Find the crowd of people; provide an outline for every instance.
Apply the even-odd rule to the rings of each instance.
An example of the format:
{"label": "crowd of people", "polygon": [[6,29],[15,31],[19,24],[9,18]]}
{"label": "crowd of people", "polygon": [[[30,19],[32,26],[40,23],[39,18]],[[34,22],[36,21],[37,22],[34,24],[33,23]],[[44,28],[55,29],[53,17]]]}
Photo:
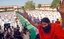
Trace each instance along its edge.
{"label": "crowd of people", "polygon": [[18,18],[14,12],[0,12],[0,39],[29,39],[30,32],[26,27],[26,23],[23,28],[22,26],[23,25],[19,23],[19,19]]}
{"label": "crowd of people", "polygon": [[[27,11],[25,12],[26,13],[28,14],[28,18],[33,21],[33,22],[37,24],[41,24],[41,19],[45,17],[48,17],[48,20],[50,18],[50,21],[52,21],[50,23],[54,24],[54,23],[60,24],[60,21],[58,19],[60,17],[60,14],[58,12],[53,12],[53,13],[52,12],[49,12],[49,13],[45,11],[44,12],[46,12],[46,13],[43,13],[43,11]],[[40,39],[39,32],[38,28],[34,27],[34,29],[36,33],[36,38],[35,39]],[[22,12],[19,12],[19,14],[21,14],[23,17],[26,17],[23,15],[24,12],[22,13]],[[40,17],[42,17],[42,18],[39,18],[39,15],[40,15]],[[55,13],[57,13],[56,15]],[[52,19],[53,17],[54,19]],[[46,15],[46,16],[43,16]],[[53,14],[54,13],[54,15]],[[49,16],[49,15],[51,15]],[[54,16],[56,16],[54,17]],[[29,22],[31,22],[29,21]],[[50,16],[51,16],[51,17]],[[33,24],[32,24],[33,25]]]}
{"label": "crowd of people", "polygon": [[42,18],[47,17],[51,20],[50,21],[51,23],[53,19],[55,23],[56,19],[57,21],[57,18],[61,18],[61,16],[59,12],[48,11],[44,11],[34,10],[28,10],[25,12],[29,13],[27,14],[33,18],[35,17],[37,20],[39,17],[40,22]]}
{"label": "crowd of people", "polygon": [[29,34],[30,36],[30,32],[24,25],[24,29],[23,27],[22,31],[20,31],[20,28],[17,24],[17,28],[11,27],[13,28],[9,27],[5,27],[7,28],[3,31],[2,32],[1,26],[0,24],[0,39],[30,39]]}
{"label": "crowd of people", "polygon": [[[0,39],[30,39],[30,30],[27,29],[26,27],[26,24],[24,25],[24,27],[22,27],[22,24],[19,23],[19,20],[18,17],[15,14],[14,12],[4,12],[4,13],[0,13]],[[31,11],[29,12],[29,11],[26,12],[28,13],[28,18],[33,21],[32,22],[34,22],[34,24],[38,25],[42,23],[42,21],[46,22],[48,24],[49,21],[51,21],[52,18],[50,17],[51,15],[52,14],[52,16],[56,16],[52,14],[52,12],[49,12],[47,13],[45,10],[44,12],[46,12],[45,14],[42,11]],[[36,33],[36,36],[35,39],[41,39],[42,37],[40,36],[40,33],[41,31],[39,31],[39,29],[37,27],[34,27],[34,29]],[[53,17],[54,18],[54,20],[52,20],[52,22],[51,22],[53,25],[55,22],[56,24],[60,24],[60,23],[57,18],[61,16],[59,14],[57,14],[59,16],[55,18]],[[46,26],[43,27],[45,30],[44,30],[46,34],[46,32],[48,32],[49,30],[46,30],[44,27]],[[47,18],[45,20],[44,17],[48,17],[50,20],[47,20]],[[22,16],[24,16],[25,17],[26,15],[24,16],[24,13],[22,13]],[[27,20],[32,24],[28,19]],[[48,13],[50,13],[50,16],[49,15]],[[57,12],[54,12],[54,14]],[[56,19],[58,20],[56,21]],[[40,30],[42,30],[41,28]],[[46,15],[46,16],[43,16]],[[4,15],[2,16],[2,15]],[[42,19],[43,18],[43,19]],[[43,19],[44,19],[44,20]],[[35,26],[35,25],[34,25]]]}
{"label": "crowd of people", "polygon": [[[30,19],[28,14],[24,9],[23,13],[24,11],[23,15],[24,13],[24,18],[26,18],[32,25],[38,29],[39,30],[34,30],[37,31],[38,31],[36,37],[36,39],[60,39],[64,39],[64,31],[60,24],[60,21],[59,23],[58,18],[56,22],[55,23],[53,19],[52,24],[50,21],[48,17],[45,17],[41,19],[40,24],[36,24],[32,19]],[[40,38],[38,38],[38,37],[39,37]]]}
{"label": "crowd of people", "polygon": [[[32,19],[32,16],[28,15],[29,19],[30,19],[37,24],[41,24],[41,20],[38,19],[40,18],[33,17]],[[35,26],[34,29],[36,32],[36,38],[34,39],[40,39],[39,32],[37,28]],[[55,22],[53,19],[51,23],[53,24],[56,23],[61,25],[61,21],[60,23],[59,19],[58,18]],[[46,19],[45,20],[46,22]]]}

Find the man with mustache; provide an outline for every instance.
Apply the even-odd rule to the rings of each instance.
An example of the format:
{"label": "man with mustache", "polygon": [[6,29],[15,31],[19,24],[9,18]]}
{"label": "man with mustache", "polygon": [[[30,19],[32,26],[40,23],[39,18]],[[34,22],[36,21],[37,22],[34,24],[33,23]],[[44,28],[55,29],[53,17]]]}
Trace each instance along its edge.
{"label": "man with mustache", "polygon": [[37,25],[37,24],[30,19],[29,19],[28,15],[24,9],[24,16],[31,24],[37,28],[38,28],[40,39],[64,39],[64,31],[60,25],[56,23],[50,23],[50,20],[46,17],[42,19],[40,24]]}

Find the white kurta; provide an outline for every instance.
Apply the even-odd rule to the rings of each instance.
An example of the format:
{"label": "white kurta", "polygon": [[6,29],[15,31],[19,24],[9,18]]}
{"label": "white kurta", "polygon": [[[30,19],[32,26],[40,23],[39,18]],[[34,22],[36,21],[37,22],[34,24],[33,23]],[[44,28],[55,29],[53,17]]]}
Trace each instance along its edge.
{"label": "white kurta", "polygon": [[29,36],[29,32],[25,32],[28,34],[23,34],[23,39],[30,39]]}

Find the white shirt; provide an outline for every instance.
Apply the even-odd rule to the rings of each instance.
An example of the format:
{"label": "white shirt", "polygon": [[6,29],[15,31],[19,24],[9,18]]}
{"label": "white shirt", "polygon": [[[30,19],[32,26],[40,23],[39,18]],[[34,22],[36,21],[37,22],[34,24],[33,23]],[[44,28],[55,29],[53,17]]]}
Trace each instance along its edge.
{"label": "white shirt", "polygon": [[0,24],[1,26],[2,19],[0,17]]}
{"label": "white shirt", "polygon": [[9,21],[6,17],[4,20],[4,23],[9,23]]}
{"label": "white shirt", "polygon": [[1,29],[0,28],[0,33],[1,33],[5,32]]}
{"label": "white shirt", "polygon": [[36,35],[40,33],[39,32],[37,28],[35,26],[34,29],[36,31]]}
{"label": "white shirt", "polygon": [[12,18],[16,19],[18,17],[15,16]]}
{"label": "white shirt", "polygon": [[0,25],[3,26],[4,26],[4,22],[0,17]]}
{"label": "white shirt", "polygon": [[29,39],[29,32],[26,32],[26,34],[23,34],[23,39]]}

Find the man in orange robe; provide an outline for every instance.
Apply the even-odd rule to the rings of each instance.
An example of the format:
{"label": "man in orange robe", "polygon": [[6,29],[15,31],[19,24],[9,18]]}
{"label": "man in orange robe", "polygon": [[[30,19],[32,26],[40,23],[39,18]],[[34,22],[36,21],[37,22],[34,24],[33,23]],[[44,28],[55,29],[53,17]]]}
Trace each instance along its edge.
{"label": "man in orange robe", "polygon": [[[64,39],[64,32],[61,26],[58,24],[57,23],[54,23],[52,24],[50,22],[48,18],[44,18],[41,20],[42,23],[38,25],[39,35],[40,35],[40,39]],[[48,24],[48,25],[47,24]],[[47,25],[47,26],[46,26]]]}
{"label": "man in orange robe", "polygon": [[64,39],[64,31],[60,25],[61,24],[54,23],[50,23],[50,20],[47,18],[46,17],[42,19],[40,24],[37,24],[30,19],[29,19],[28,15],[24,10],[24,16],[31,24],[37,28],[38,28],[39,32],[40,39]]}

